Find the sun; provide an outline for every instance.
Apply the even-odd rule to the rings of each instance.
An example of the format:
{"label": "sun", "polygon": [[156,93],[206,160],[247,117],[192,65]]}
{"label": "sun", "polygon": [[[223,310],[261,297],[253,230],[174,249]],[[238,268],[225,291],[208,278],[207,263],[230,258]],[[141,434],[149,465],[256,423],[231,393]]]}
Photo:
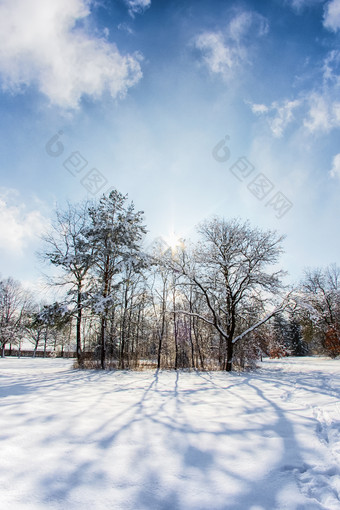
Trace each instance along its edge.
{"label": "sun", "polygon": [[182,246],[183,242],[183,241],[178,235],[173,232],[172,232],[166,236],[164,236],[164,240],[167,246],[171,249],[172,253],[175,253],[180,246]]}

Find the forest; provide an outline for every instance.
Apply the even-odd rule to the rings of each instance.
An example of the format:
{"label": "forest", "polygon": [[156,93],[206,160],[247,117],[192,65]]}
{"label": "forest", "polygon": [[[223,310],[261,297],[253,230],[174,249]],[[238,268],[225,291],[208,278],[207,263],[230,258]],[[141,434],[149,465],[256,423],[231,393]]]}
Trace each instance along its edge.
{"label": "forest", "polygon": [[279,267],[284,238],[273,231],[264,231],[238,219],[211,218],[197,226],[197,241],[178,239],[170,244],[160,237],[146,247],[145,237],[147,233],[142,211],[137,211],[126,195],[114,190],[96,201],[68,204],[64,210],[58,209],[49,230],[43,234],[43,249],[36,255],[49,272],[47,284],[56,290],[57,300],[49,303],[40,301],[12,277],[0,279],[0,339],[2,356],[9,352],[19,355],[23,344],[31,344],[34,357],[41,348],[46,355],[63,356],[70,351],[76,353],[76,366],[80,368],[123,369],[164,368],[230,371],[251,368],[264,356],[276,357],[324,354],[334,357],[340,355],[340,269],[335,263],[323,268],[307,268],[295,286],[284,284],[286,273]]}

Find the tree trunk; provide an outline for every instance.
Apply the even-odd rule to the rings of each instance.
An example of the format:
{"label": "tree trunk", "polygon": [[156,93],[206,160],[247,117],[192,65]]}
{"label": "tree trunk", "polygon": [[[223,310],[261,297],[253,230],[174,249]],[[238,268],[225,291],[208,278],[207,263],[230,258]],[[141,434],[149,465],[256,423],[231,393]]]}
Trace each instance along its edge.
{"label": "tree trunk", "polygon": [[37,357],[36,356],[36,354],[38,347],[40,339],[40,331],[39,333],[38,331],[37,336],[35,343],[33,354],[33,358]]}
{"label": "tree trunk", "polygon": [[125,317],[123,316],[121,328],[121,339],[120,354],[119,367],[122,369],[126,368],[125,367],[124,359],[125,347]]}
{"label": "tree trunk", "polygon": [[176,304],[175,289],[174,287],[173,294],[173,325],[174,329],[175,349],[175,370],[179,369],[178,368],[178,342],[178,328],[176,322]]}
{"label": "tree trunk", "polygon": [[48,330],[47,326],[45,331],[44,338],[44,352],[43,357],[45,358],[46,356],[47,344]]}
{"label": "tree trunk", "polygon": [[163,281],[163,285],[162,304],[162,321],[161,330],[159,333],[158,355],[157,358],[157,369],[159,370],[161,366],[161,357],[162,345],[165,329],[165,323],[166,317],[165,319],[166,301],[166,282]]}
{"label": "tree trunk", "polygon": [[174,367],[176,371],[178,368],[178,344],[177,331],[175,319],[174,320],[174,329],[175,347],[175,365]]}
{"label": "tree trunk", "polygon": [[77,300],[77,312],[76,333],[76,344],[77,356],[78,366],[83,369],[84,364],[83,355],[82,357],[81,340],[81,333],[82,311],[82,304],[81,285],[78,285]]}
{"label": "tree trunk", "polygon": [[141,317],[142,317],[141,313],[143,304],[140,304],[139,307],[137,322],[136,330],[135,347],[135,366],[137,367],[139,359],[139,339],[141,324]]}
{"label": "tree trunk", "polygon": [[191,364],[193,369],[195,369],[195,360],[194,345],[192,335],[192,320],[190,316],[189,321],[189,336],[191,348],[191,357],[192,361]]}
{"label": "tree trunk", "polygon": [[[193,321],[192,316],[189,316],[189,338],[191,346],[191,350],[192,366],[193,370],[195,368],[194,347],[194,345],[192,335],[192,331]],[[192,304],[192,287],[190,287],[190,294],[189,298],[190,308],[190,313],[194,312],[193,311]]]}
{"label": "tree trunk", "polygon": [[157,368],[159,371],[161,364],[161,358],[162,344],[163,336],[161,332],[160,331],[159,336],[158,350],[157,359]]}
{"label": "tree trunk", "polygon": [[125,367],[125,351],[126,329],[126,321],[128,306],[128,286],[126,283],[124,293],[124,306],[122,319],[121,334],[121,341],[120,362],[120,368],[124,369]]}
{"label": "tree trunk", "polygon": [[[203,370],[205,370],[204,361],[201,350],[199,342],[199,336],[196,327],[197,327],[197,323],[195,327],[195,323],[193,320],[193,330],[196,342],[197,350],[199,357],[202,371]],[[198,368],[198,363],[197,366]]]}
{"label": "tree trunk", "polygon": [[[101,369],[105,370],[106,347],[106,337],[105,339],[106,331],[106,322],[107,310],[105,310],[101,317],[101,334],[100,338],[101,356]],[[104,286],[103,297],[104,299],[108,297],[109,293],[110,280],[109,273],[110,255],[107,255],[106,257],[104,275]]]}
{"label": "tree trunk", "polygon": [[[127,346],[126,350],[127,356],[127,367],[130,368],[130,360],[131,354],[133,357],[133,345],[134,341],[133,339],[133,335],[131,335],[132,317],[132,300],[130,306],[128,319],[127,338]],[[131,343],[131,336],[132,338],[132,346]]]}
{"label": "tree trunk", "polygon": [[233,349],[234,345],[232,341],[232,338],[229,337],[227,340],[227,356],[225,369],[227,372],[231,372],[232,371],[232,367]]}
{"label": "tree trunk", "polygon": [[101,369],[105,370],[105,338],[106,320],[104,316],[101,319],[101,343],[100,341],[101,349]]}

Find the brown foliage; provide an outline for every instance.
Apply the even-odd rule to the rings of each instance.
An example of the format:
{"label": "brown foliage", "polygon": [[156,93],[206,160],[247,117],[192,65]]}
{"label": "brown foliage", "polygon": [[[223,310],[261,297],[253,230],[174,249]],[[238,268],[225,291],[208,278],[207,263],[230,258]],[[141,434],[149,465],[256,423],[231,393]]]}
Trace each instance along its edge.
{"label": "brown foliage", "polygon": [[271,348],[270,347],[269,353],[269,357],[273,359],[274,358],[280,358],[288,356],[289,353],[285,347],[281,345],[278,345]]}
{"label": "brown foliage", "polygon": [[335,328],[331,327],[327,330],[325,337],[325,341],[324,344],[330,356],[334,358],[340,355],[340,336],[338,332]]}

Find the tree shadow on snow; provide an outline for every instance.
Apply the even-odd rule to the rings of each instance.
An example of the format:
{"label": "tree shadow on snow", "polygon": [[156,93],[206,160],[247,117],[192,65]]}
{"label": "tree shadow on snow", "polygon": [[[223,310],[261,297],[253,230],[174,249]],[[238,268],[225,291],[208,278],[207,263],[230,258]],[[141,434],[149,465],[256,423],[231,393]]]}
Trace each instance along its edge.
{"label": "tree shadow on snow", "polygon": [[[32,378],[26,386],[21,382],[12,388],[12,395],[41,392],[41,383],[46,394],[57,395],[59,390],[68,388],[70,406],[80,391],[88,391],[92,407],[70,410],[59,431],[50,438],[46,435],[46,447],[60,447],[54,467],[47,468],[35,487],[45,504],[56,503],[59,508],[80,508],[74,498],[89,487],[97,492],[97,500],[87,500],[87,507],[134,510],[274,510],[280,508],[283,487],[295,482],[293,471],[304,465],[303,459],[308,451],[296,438],[292,416],[272,389],[275,384],[280,384],[280,375],[267,371],[238,375],[157,371],[151,375],[148,371],[141,374],[67,371],[58,376],[58,383],[52,376]],[[310,392],[316,389],[312,376],[290,373],[289,377],[295,378],[304,390]],[[333,390],[317,386],[317,390],[331,397]],[[310,510],[323,508],[315,501],[310,501]],[[255,465],[254,472],[247,470],[247,460]],[[115,410],[115,397],[120,399],[120,407]],[[264,465],[261,455],[268,457],[268,467]],[[307,508],[296,502],[295,510]],[[276,453],[272,443],[281,445]],[[66,460],[63,456],[66,450],[70,453]],[[288,378],[285,374],[283,383],[288,384]],[[78,431],[82,424],[85,431]],[[106,506],[111,497],[112,505]],[[258,462],[259,474],[255,473]]]}

